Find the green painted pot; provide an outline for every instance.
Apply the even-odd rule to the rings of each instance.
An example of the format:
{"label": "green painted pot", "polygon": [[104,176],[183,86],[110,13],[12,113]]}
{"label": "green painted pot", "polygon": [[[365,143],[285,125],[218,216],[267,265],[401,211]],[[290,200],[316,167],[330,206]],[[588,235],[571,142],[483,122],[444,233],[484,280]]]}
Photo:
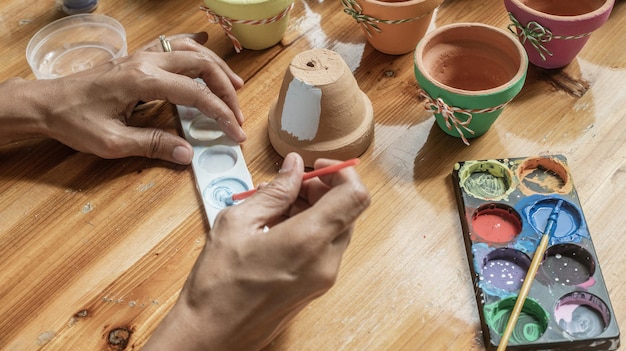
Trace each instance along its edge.
{"label": "green painted pot", "polygon": [[477,137],[486,133],[501,113],[505,105],[513,99],[521,90],[525,81],[528,64],[528,58],[522,45],[506,31],[480,23],[457,23],[440,27],[428,33],[417,45],[414,56],[414,70],[417,82],[421,89],[420,93],[426,100],[426,108],[434,112],[437,123],[442,130],[450,135],[461,138],[468,145],[467,139]]}
{"label": "green painted pot", "polygon": [[293,5],[293,0],[203,0],[206,6],[205,10],[209,21],[220,25],[231,39],[238,53],[243,48],[255,50],[260,50],[268,48],[280,42],[286,30],[289,19],[289,13]]}

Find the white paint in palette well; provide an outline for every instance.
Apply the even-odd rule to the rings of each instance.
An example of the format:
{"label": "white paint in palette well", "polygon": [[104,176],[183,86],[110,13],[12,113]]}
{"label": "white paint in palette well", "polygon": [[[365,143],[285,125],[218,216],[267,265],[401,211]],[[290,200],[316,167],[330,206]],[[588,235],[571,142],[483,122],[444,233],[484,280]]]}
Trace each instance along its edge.
{"label": "white paint in palette well", "polygon": [[220,173],[227,172],[235,166],[237,162],[237,154],[230,148],[218,145],[206,148],[200,155],[200,164],[202,169],[210,173]]}
{"label": "white paint in palette well", "polygon": [[321,107],[322,90],[296,78],[294,78],[289,84],[285,98],[281,118],[281,123],[282,129],[295,137],[299,140],[311,140],[315,138],[319,127]]}

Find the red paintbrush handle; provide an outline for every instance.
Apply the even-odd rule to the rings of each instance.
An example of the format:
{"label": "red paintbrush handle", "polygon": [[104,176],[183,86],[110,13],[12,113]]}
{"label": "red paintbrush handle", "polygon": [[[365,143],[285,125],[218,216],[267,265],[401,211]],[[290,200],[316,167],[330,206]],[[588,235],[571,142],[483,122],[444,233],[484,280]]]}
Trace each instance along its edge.
{"label": "red paintbrush handle", "polygon": [[[313,178],[329,174],[334,173],[344,168],[357,165],[360,163],[360,159],[354,158],[337,164],[317,169],[310,172],[304,173],[303,177],[303,181]],[[232,195],[232,200],[235,201],[243,200],[256,192],[256,188],[250,190]]]}

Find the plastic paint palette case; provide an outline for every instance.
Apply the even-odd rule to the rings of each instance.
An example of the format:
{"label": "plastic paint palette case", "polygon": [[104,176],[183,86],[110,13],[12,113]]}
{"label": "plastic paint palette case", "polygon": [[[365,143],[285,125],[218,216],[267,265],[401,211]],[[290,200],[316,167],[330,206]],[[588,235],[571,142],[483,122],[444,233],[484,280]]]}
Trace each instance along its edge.
{"label": "plastic paint palette case", "polygon": [[232,204],[227,201],[233,194],[253,189],[253,183],[239,144],[224,134],[214,120],[204,115],[198,110],[194,108],[178,105],[177,110],[185,138],[193,146],[194,154],[192,165],[198,190],[201,197],[211,228],[213,225],[217,214],[223,209]]}
{"label": "plastic paint palette case", "polygon": [[501,338],[536,249],[542,236],[551,212],[559,200],[563,202],[556,224],[556,228],[508,344],[508,350],[616,350],[620,344],[619,331],[599,263],[565,157],[561,155],[508,159],[463,161],[455,165],[452,173],[467,254],[478,306],[486,350],[496,350]]}

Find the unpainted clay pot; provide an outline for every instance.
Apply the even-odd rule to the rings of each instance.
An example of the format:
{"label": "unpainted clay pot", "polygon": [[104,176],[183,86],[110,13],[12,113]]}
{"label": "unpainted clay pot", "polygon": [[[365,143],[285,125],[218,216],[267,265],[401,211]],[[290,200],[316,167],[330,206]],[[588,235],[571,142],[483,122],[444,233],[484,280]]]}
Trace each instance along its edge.
{"label": "unpainted clay pot", "polygon": [[342,0],[344,7],[344,12],[350,15],[359,23],[369,42],[375,49],[383,53],[394,55],[398,55],[412,52],[419,41],[427,31],[435,10],[444,0]]}
{"label": "unpainted clay pot", "polygon": [[245,1],[237,0],[203,0],[206,6],[205,10],[210,21],[222,26],[226,33],[232,39],[237,53],[242,49],[236,44],[237,40],[243,48],[258,50],[266,49],[280,42],[286,30],[289,19],[289,13],[293,5],[293,0],[249,0]]}
{"label": "unpainted clay pot", "polygon": [[436,122],[445,133],[462,139],[468,145],[467,139],[477,137],[486,133],[507,104],[520,92],[525,81],[528,64],[528,59],[523,47],[514,37],[504,30],[481,23],[457,23],[440,27],[426,34],[415,49],[414,69],[417,82],[422,90],[421,94],[426,100],[425,108],[435,113]]}
{"label": "unpainted clay pot", "polygon": [[503,0],[512,23],[508,27],[516,33],[526,49],[530,62],[539,67],[549,69],[563,67],[570,63],[583,48],[592,32],[601,27],[607,21],[616,0]]}
{"label": "unpainted clay pot", "polygon": [[270,141],[275,150],[283,157],[290,152],[297,152],[303,157],[305,166],[312,167],[317,158],[328,158],[342,160],[358,157],[367,149],[373,139],[374,133],[373,107],[368,97],[360,89],[350,69],[338,53],[325,49],[314,49],[302,52],[294,57],[285,73],[277,101],[270,108],[268,119],[268,132]]}

